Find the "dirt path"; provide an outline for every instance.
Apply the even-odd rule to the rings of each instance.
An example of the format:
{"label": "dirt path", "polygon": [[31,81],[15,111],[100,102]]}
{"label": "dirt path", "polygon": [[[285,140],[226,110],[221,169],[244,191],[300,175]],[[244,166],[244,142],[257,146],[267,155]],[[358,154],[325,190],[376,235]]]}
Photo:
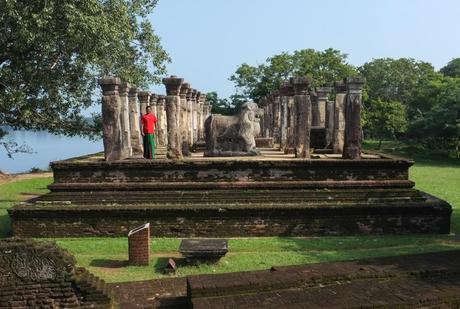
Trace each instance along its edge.
{"label": "dirt path", "polygon": [[11,174],[5,174],[1,172],[0,173],[0,185],[3,184],[22,180],[38,178],[52,177],[54,173],[50,172],[31,173]]}

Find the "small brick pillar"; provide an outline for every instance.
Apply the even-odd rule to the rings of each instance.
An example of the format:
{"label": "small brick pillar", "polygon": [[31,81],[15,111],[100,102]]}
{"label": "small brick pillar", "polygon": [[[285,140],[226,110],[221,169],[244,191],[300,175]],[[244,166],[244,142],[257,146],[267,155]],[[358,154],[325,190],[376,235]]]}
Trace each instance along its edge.
{"label": "small brick pillar", "polygon": [[128,235],[129,253],[129,264],[139,266],[145,265],[149,265],[150,251],[150,222],[129,231]]}

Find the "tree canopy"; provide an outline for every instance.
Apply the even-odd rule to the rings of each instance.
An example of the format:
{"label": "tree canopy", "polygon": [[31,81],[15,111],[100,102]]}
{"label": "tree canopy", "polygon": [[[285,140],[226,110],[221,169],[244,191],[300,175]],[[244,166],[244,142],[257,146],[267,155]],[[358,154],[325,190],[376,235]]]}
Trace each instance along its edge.
{"label": "tree canopy", "polygon": [[441,68],[440,72],[446,76],[453,77],[460,77],[460,58],[456,58],[452,60],[447,64],[447,65],[442,68]]}
{"label": "tree canopy", "polygon": [[169,58],[147,17],[156,5],[157,0],[87,0],[83,1],[65,0],[46,0],[30,1],[0,0],[0,23],[2,27],[0,38],[0,124],[14,128],[37,129],[44,129],[51,132],[71,135],[100,133],[93,121],[86,121],[81,112],[92,104],[97,84],[97,79],[105,75],[115,75],[126,81],[141,87],[153,82],[159,82],[159,76],[166,72],[165,65]]}
{"label": "tree canopy", "polygon": [[244,63],[239,66],[235,72],[230,78],[235,84],[241,95],[256,101],[263,96],[274,90],[277,90],[288,77],[295,76],[303,76],[307,75],[311,77],[313,82],[312,87],[323,86],[330,86],[335,81],[342,78],[356,75],[357,71],[354,67],[346,62],[347,55],[337,50],[331,48],[323,51],[317,51],[313,49],[306,49],[295,51],[291,53],[284,52],[280,54],[267,58],[265,63],[255,66]]}

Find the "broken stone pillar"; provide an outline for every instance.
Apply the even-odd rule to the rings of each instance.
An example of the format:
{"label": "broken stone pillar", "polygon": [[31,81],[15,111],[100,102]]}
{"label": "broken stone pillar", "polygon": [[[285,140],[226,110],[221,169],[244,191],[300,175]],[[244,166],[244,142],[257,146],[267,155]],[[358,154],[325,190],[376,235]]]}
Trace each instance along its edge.
{"label": "broken stone pillar", "polygon": [[326,119],[326,103],[328,99],[331,89],[330,87],[320,87],[316,89],[317,98],[317,102],[319,126],[321,127],[325,127]]}
{"label": "broken stone pillar", "polygon": [[129,104],[129,114],[130,132],[132,152],[134,154],[143,154],[143,148],[140,131],[140,116],[139,109],[137,101],[137,88],[130,88],[128,96]]}
{"label": "broken stone pillar", "polygon": [[291,79],[291,83],[293,84],[295,93],[294,99],[296,108],[297,120],[296,149],[296,157],[301,158],[310,158],[310,140],[311,118],[311,105],[310,96],[308,90],[310,83],[310,78],[306,77],[295,77]]}
{"label": "broken stone pillar", "polygon": [[178,124],[178,117],[180,110],[180,89],[184,79],[174,76],[170,76],[172,77],[162,79],[163,83],[166,87],[166,91],[167,95],[165,105],[166,103],[167,129],[167,138],[168,142],[167,151],[167,158],[174,159],[181,159],[182,155],[180,133],[180,127]]}
{"label": "broken stone pillar", "polygon": [[320,124],[320,114],[318,101],[318,97],[315,91],[312,91],[311,96],[310,94],[312,114],[311,115],[311,125],[314,127],[318,127]]}
{"label": "broken stone pillar", "polygon": [[362,89],[366,80],[361,77],[348,77],[346,81],[347,90],[345,114],[345,137],[342,158],[347,159],[361,159],[362,130],[361,125],[361,116],[362,94]]}
{"label": "broken stone pillar", "polygon": [[334,128],[332,140],[332,148],[334,154],[341,154],[343,151],[344,140],[345,126],[345,112],[346,90],[346,85],[344,81],[336,81],[335,84],[335,88],[336,94],[334,110]]}
{"label": "broken stone pillar", "polygon": [[119,94],[119,87],[121,83],[120,79],[115,77],[107,77],[98,81],[102,89],[102,115],[103,135],[104,153],[106,161],[113,161],[123,159],[122,144],[122,128],[120,116],[121,108],[121,102]]}
{"label": "broken stone pillar", "polygon": [[146,114],[146,107],[149,106],[150,102],[150,97],[151,93],[147,91],[141,91],[139,92],[138,93],[138,97],[140,106],[140,110],[141,116]]}
{"label": "broken stone pillar", "polygon": [[280,143],[281,118],[280,115],[281,111],[280,104],[281,106],[280,99],[280,95],[278,91],[274,91],[271,96],[272,97],[272,101],[273,125],[272,124],[273,129],[273,133],[274,143]]}
{"label": "broken stone pillar", "polygon": [[157,132],[156,134],[159,147],[160,146],[166,146],[166,140],[165,136],[166,128],[166,124],[165,103],[165,99],[164,95],[158,95],[157,100],[157,106],[156,104],[157,110],[157,121],[158,119],[157,126]]}
{"label": "broken stone pillar", "polygon": [[190,146],[188,142],[189,140],[187,124],[187,94],[190,88],[190,84],[188,83],[184,83],[181,85],[180,92],[180,125],[182,154],[185,156],[190,156]]}
{"label": "broken stone pillar", "polygon": [[333,101],[327,101],[326,106],[326,121],[325,125],[326,129],[326,148],[328,149],[332,149],[332,142],[334,131],[334,110],[335,102]]}
{"label": "broken stone pillar", "polygon": [[122,130],[122,157],[127,158],[132,156],[131,138],[130,127],[130,122],[129,115],[130,117],[129,108],[129,100],[128,95],[130,87],[129,83],[122,83],[119,88],[119,91],[121,103],[121,115],[120,115]]}

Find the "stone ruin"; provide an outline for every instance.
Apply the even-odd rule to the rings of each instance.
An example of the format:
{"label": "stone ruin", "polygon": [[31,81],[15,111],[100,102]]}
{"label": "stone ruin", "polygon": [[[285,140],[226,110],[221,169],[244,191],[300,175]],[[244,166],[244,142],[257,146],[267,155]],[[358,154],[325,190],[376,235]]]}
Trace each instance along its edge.
{"label": "stone ruin", "polygon": [[105,283],[82,268],[76,268],[74,257],[53,243],[13,238],[0,240],[0,308],[108,308],[112,308],[112,301],[105,287]]}
{"label": "stone ruin", "polygon": [[224,116],[211,113],[211,105],[206,103],[205,95],[194,89],[180,77],[172,76],[162,80],[166,88],[166,96],[138,90],[117,78],[112,77],[101,79],[99,83],[103,91],[102,104],[103,133],[105,160],[110,161],[125,159],[142,153],[139,119],[145,112],[147,106],[151,106],[158,120],[156,138],[158,146],[166,148],[166,156],[170,159],[180,159],[191,154],[191,150],[201,143],[206,142],[205,156],[238,156],[259,155],[256,145],[277,147],[286,154],[295,154],[295,157],[309,159],[312,152],[339,154],[345,159],[359,159],[361,155],[362,130],[361,122],[362,89],[365,81],[358,77],[351,77],[335,83],[335,100],[329,100],[332,89],[328,87],[311,88],[311,79],[307,77],[292,77],[277,90],[262,98],[258,103],[260,110],[254,104],[253,121],[243,121],[248,113],[248,104],[244,105],[240,114],[232,116]]}
{"label": "stone ruin", "polygon": [[[330,235],[433,233],[449,234],[452,209],[448,203],[416,189],[409,177],[409,169],[414,162],[404,158],[362,151],[361,105],[364,80],[356,76],[335,83],[335,100],[329,101],[331,88],[311,89],[311,80],[306,77],[292,77],[279,89],[255,103],[246,103],[238,116],[213,115],[202,93],[191,88],[182,78],[172,76],[163,79],[166,89],[166,96],[139,91],[115,78],[107,78],[100,81],[103,92],[103,112],[105,161],[95,154],[51,163],[55,182],[48,186],[50,193],[8,208],[14,235],[39,237],[98,236],[124,236],[135,227],[150,221],[153,235],[167,237],[303,236]],[[153,160],[140,160],[136,155],[141,149],[138,118],[149,104],[159,118],[157,139],[164,154]],[[261,140],[274,147],[269,149],[256,147]],[[206,134],[207,148],[202,148]]]}
{"label": "stone ruin", "polygon": [[104,155],[106,161],[114,161],[126,159],[141,154],[143,150],[140,128],[140,116],[146,113],[146,107],[150,106],[157,117],[156,144],[161,147],[167,147],[167,157],[171,159],[179,159],[190,154],[190,150],[196,142],[204,139],[204,121],[210,115],[211,107],[206,101],[206,95],[193,88],[181,78],[172,76],[163,79],[166,89],[166,96],[156,94],[146,91],[140,91],[135,87],[122,81],[115,77],[107,77],[100,80],[99,84],[102,89],[102,114]]}
{"label": "stone ruin", "polygon": [[279,145],[280,150],[287,154],[291,153],[300,158],[309,158],[312,152],[340,154],[345,159],[359,159],[361,154],[362,131],[361,122],[362,89],[365,82],[362,78],[356,77],[348,78],[335,82],[335,101],[329,100],[332,89],[328,87],[320,87],[314,90],[310,88],[311,80],[305,77],[295,77],[283,83],[279,89],[262,98],[259,103],[264,112],[261,121],[262,140],[266,143],[266,139],[272,139],[274,145]]}
{"label": "stone ruin", "polygon": [[261,113],[257,104],[250,102],[246,102],[241,106],[239,114],[234,116],[227,116],[212,114],[205,120],[205,131],[207,150],[203,155],[211,157],[215,156],[220,157],[225,156],[229,157],[234,156],[249,156],[260,155],[260,153],[256,148],[255,137],[260,134],[260,118]]}

